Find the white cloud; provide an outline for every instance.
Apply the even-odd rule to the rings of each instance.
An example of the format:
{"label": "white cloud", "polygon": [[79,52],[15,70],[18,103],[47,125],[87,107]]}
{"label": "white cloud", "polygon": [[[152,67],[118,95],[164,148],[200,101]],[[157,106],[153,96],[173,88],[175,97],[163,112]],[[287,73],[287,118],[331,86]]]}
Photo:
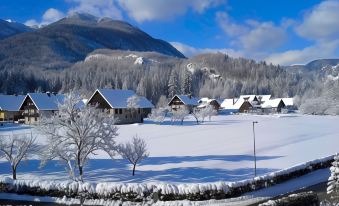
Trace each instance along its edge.
{"label": "white cloud", "polygon": [[228,13],[222,12],[218,12],[216,15],[216,19],[219,25],[228,36],[231,37],[233,44],[246,52],[254,52],[252,51],[263,53],[279,47],[287,40],[287,36],[286,29],[290,24],[285,23],[288,21],[283,21],[281,26],[277,26],[272,22],[260,22],[250,19],[242,23],[237,23],[229,17]]}
{"label": "white cloud", "polygon": [[239,37],[239,39],[241,43],[243,48],[247,51],[252,51],[271,50],[277,48],[283,44],[287,39],[287,35],[285,29],[281,27],[276,26],[271,22],[262,22],[264,23],[259,23],[254,27],[249,30],[249,32]]}
{"label": "white cloud", "polygon": [[216,19],[219,25],[228,36],[233,37],[240,35],[242,35],[248,32],[248,28],[245,26],[235,23],[226,12],[217,12],[216,17]]}
{"label": "white cloud", "polygon": [[115,19],[122,19],[122,15],[120,10],[118,8],[115,1],[113,0],[68,0],[68,2],[72,2],[78,4],[67,12],[71,15],[73,12],[77,12],[88,13],[98,17],[109,17]]}
{"label": "white cloud", "polygon": [[196,12],[201,13],[207,9],[216,6],[226,1],[224,0],[169,0],[118,0],[121,7],[126,10],[129,16],[139,22],[154,20],[168,20],[173,18],[177,16],[185,14],[189,9],[191,9]]}
{"label": "white cloud", "polygon": [[199,54],[206,53],[218,53],[218,52],[227,54],[228,55],[235,58],[240,57],[244,55],[242,52],[227,48],[222,48],[218,49],[212,48],[197,48],[178,42],[170,42],[172,46],[173,46],[187,57],[191,57]]}
{"label": "white cloud", "polygon": [[48,8],[44,13],[40,22],[34,19],[27,20],[24,24],[31,27],[34,26],[38,26],[47,25],[54,22],[59,20],[65,16],[66,15],[62,12],[58,10],[53,8]]}
{"label": "white cloud", "polygon": [[38,26],[39,24],[36,20],[32,19],[28,20],[24,23],[26,26],[33,27],[34,26]]}
{"label": "white cloud", "polygon": [[317,5],[305,15],[303,21],[296,29],[297,33],[301,36],[306,38],[315,40],[326,39],[337,39],[339,34],[339,0],[327,0],[329,1],[324,1]]}
{"label": "white cloud", "polygon": [[339,40],[335,40],[337,41],[321,42],[320,42],[314,45],[298,50],[290,50],[280,53],[276,53],[269,56],[265,59],[268,62],[275,64],[285,65],[300,64],[305,64],[311,61],[316,59],[329,58],[333,58],[337,57],[336,53],[338,49],[339,45]]}
{"label": "white cloud", "polygon": [[48,8],[50,9],[46,10],[42,17],[42,24],[49,24],[59,20],[65,16],[65,14],[58,10],[53,8]]}

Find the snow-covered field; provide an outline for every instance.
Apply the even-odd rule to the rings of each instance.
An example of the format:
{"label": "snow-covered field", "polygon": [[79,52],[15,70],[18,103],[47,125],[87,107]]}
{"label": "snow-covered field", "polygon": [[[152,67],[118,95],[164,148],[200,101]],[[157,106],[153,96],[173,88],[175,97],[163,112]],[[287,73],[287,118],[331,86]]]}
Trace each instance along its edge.
{"label": "snow-covered field", "polygon": [[[148,121],[143,124],[125,125],[120,125],[117,141],[122,142],[129,140],[136,134],[147,141],[150,157],[141,163],[137,168],[136,176],[132,178],[129,164],[123,159],[110,160],[108,156],[100,152],[90,161],[85,170],[85,179],[89,181],[149,182],[159,181],[172,182],[201,182],[234,181],[253,178],[253,144],[252,121],[260,122],[255,125],[257,152],[257,171],[259,175],[289,167],[304,162],[333,154],[339,151],[339,117],[329,116],[310,116],[296,115],[266,116],[244,115],[219,115],[200,125],[196,125],[193,119],[186,120],[183,125],[173,125],[168,121],[159,126]],[[32,160],[22,164],[18,169],[18,179],[49,179],[64,180],[68,178],[63,165],[57,165],[58,161],[50,162],[45,168],[39,169],[39,160]],[[35,129],[22,126],[0,127],[0,134],[36,132]],[[10,170],[8,163],[0,160],[0,175],[10,175]],[[44,136],[38,135],[39,142],[44,142]]]}

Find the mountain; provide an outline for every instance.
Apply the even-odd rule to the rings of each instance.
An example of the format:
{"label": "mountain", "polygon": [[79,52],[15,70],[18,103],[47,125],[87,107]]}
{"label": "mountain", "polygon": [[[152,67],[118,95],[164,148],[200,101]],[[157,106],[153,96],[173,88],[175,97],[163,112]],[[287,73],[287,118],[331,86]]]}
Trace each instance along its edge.
{"label": "mountain", "polygon": [[17,34],[26,32],[33,31],[33,29],[24,25],[24,24],[19,23],[15,22],[2,20],[0,18],[0,40]]}
{"label": "mountain", "polygon": [[331,66],[335,66],[339,64],[339,59],[318,59],[320,60],[316,60],[312,61],[305,65],[305,67],[309,70],[316,70],[321,69],[325,67]]}
{"label": "mountain", "polygon": [[156,39],[137,28],[125,22],[114,20],[107,18],[98,18],[88,14],[81,14],[77,13],[73,15],[62,19],[54,23],[31,32],[19,34],[0,41],[0,69],[15,69],[17,70],[29,68],[34,68],[39,70],[52,69],[63,69],[69,67],[76,62],[84,59],[90,52],[101,48],[137,51],[150,51],[181,58],[186,57],[168,43],[162,40]]}
{"label": "mountain", "polygon": [[316,59],[318,60],[314,60],[304,65],[294,65],[285,67],[286,69],[299,71],[308,72],[318,72],[327,67],[333,67],[339,65],[339,59]]}

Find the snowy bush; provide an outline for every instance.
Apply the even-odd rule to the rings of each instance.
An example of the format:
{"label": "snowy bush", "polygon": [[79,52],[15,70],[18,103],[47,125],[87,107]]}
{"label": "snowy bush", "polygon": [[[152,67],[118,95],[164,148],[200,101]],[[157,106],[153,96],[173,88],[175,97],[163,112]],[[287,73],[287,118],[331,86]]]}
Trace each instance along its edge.
{"label": "snowy bush", "polygon": [[174,200],[198,200],[223,199],[233,197],[237,197],[247,192],[264,188],[304,175],[315,170],[329,167],[333,161],[333,156],[318,159],[283,170],[275,172],[252,179],[235,182],[226,182],[204,183],[195,184],[195,183],[186,184],[148,183],[97,183],[99,184],[90,183],[74,182],[70,181],[66,182],[31,180],[22,181],[14,180],[14,181],[7,178],[0,178],[0,192],[17,193],[23,193],[27,194],[60,197],[77,197],[81,193],[86,194],[86,198],[99,199],[106,199],[128,201],[141,201],[155,197],[163,201]]}
{"label": "snowy bush", "polygon": [[334,157],[334,161],[332,164],[331,169],[330,167],[331,175],[328,180],[328,182],[327,193],[331,195],[333,199],[334,198],[338,198],[339,196],[339,154],[338,154]]}
{"label": "snowy bush", "polygon": [[319,200],[317,194],[313,192],[301,192],[303,193],[294,194],[288,195],[290,196],[285,197],[275,200],[270,200],[266,202],[259,205],[260,206],[296,206],[294,205],[303,206],[318,206],[319,204]]}

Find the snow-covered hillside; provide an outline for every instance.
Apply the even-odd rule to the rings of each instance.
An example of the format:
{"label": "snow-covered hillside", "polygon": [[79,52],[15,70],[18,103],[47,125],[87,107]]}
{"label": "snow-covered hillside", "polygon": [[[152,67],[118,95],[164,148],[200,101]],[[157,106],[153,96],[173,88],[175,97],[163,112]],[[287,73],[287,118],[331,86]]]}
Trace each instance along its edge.
{"label": "snow-covered hillside", "polygon": [[[331,116],[303,116],[299,115],[267,116],[241,115],[220,115],[203,124],[197,125],[193,119],[186,120],[183,126],[173,125],[168,121],[159,126],[148,121],[143,124],[119,125],[119,135],[117,142],[124,142],[132,138],[136,134],[146,140],[148,144],[150,155],[137,169],[136,176],[132,178],[129,164],[124,160],[119,159],[112,161],[103,152],[93,157],[97,159],[90,161],[85,171],[85,179],[90,181],[153,182],[159,181],[168,182],[201,182],[234,181],[253,178],[253,146],[252,121],[259,121],[256,125],[257,167],[260,175],[292,166],[304,162],[333,154],[339,151],[338,147],[339,143],[338,135],[339,131],[338,123],[339,117]],[[27,164],[22,164],[18,170],[18,179],[32,179],[36,178],[66,180],[67,176],[63,166],[57,165],[53,162],[49,163],[45,169],[38,169],[39,161],[32,160]],[[18,127],[6,127],[0,128],[0,134],[15,133],[36,132],[34,128],[30,128]],[[10,171],[8,163],[0,162],[0,175],[9,175]],[[38,136],[40,142],[44,142],[44,136]]]}

